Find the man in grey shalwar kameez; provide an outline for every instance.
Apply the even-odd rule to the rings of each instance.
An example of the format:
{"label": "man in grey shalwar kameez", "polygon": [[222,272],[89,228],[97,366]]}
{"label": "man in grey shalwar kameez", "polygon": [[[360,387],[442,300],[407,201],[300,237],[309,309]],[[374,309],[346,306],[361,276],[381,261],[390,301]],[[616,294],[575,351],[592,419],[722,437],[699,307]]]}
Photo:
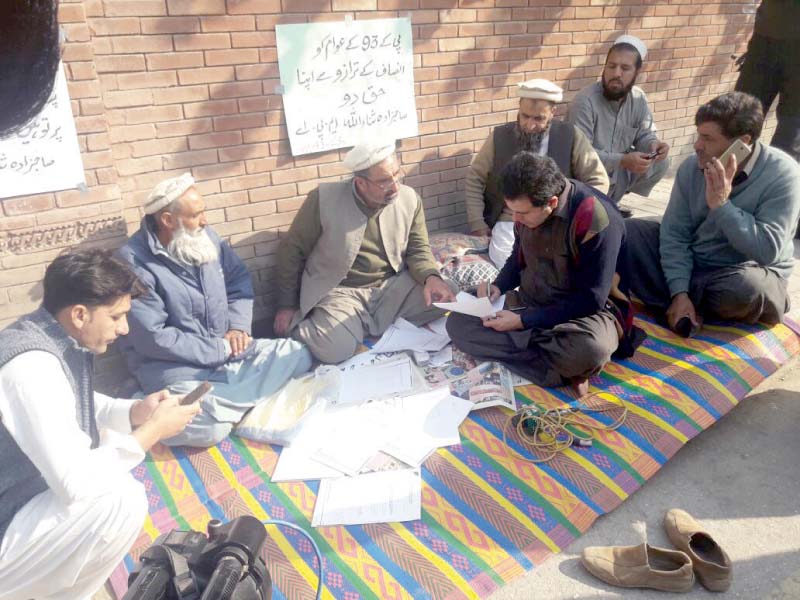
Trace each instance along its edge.
{"label": "man in grey shalwar kameez", "polygon": [[588,137],[607,171],[611,182],[608,196],[616,203],[629,191],[647,197],[655,185],[665,174],[669,165],[667,158],[670,146],[658,139],[654,122],[644,91],[634,84],[647,53],[644,43],[634,36],[622,35],[609,50],[600,81],[594,83],[580,91],[570,105],[567,119]]}

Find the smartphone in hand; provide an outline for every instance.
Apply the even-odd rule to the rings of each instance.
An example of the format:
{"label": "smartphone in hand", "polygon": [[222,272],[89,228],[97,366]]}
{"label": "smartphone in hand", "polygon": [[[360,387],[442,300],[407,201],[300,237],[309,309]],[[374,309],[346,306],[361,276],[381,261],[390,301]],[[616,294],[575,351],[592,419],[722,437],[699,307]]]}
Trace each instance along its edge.
{"label": "smartphone in hand", "polygon": [[180,405],[188,405],[198,401],[206,394],[214,388],[208,381],[205,381],[193,390],[184,396],[179,402]]}
{"label": "smartphone in hand", "polygon": [[732,154],[736,156],[737,164],[739,167],[751,152],[752,148],[737,138],[731,144],[718,159],[724,168],[727,166],[727,161]]}

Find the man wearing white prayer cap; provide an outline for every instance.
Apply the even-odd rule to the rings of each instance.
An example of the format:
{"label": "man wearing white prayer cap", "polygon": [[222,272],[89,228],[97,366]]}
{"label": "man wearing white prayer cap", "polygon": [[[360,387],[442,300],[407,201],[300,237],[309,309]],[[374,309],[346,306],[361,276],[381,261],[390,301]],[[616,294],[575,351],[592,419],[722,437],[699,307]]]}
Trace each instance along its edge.
{"label": "man wearing white prayer cap", "polygon": [[342,181],[323,183],[309,193],[281,244],[278,253],[278,309],[273,323],[276,335],[289,335],[305,343],[316,358],[325,363],[338,363],[352,357],[366,336],[380,336],[399,316],[418,326],[444,315],[442,310],[432,306],[432,302],[453,300],[454,286],[442,280],[430,249],[422,201],[413,189],[402,184],[403,171],[399,164],[394,141],[376,139],[356,146],[345,155],[343,166],[354,175]]}
{"label": "man wearing white prayer cap", "polygon": [[469,229],[473,235],[490,236],[489,254],[492,262],[501,269],[512,250],[514,239],[512,214],[504,201],[500,177],[503,168],[520,150],[551,156],[565,176],[581,181],[605,194],[608,190],[609,180],[599,158],[584,134],[571,125],[554,119],[554,106],[563,100],[563,91],[557,84],[545,79],[533,79],[518,84],[519,109],[516,121],[494,128],[473,160],[466,176],[465,202]]}
{"label": "man wearing white prayer cap", "polygon": [[176,394],[188,393],[204,381],[209,381],[214,387],[202,400],[202,411],[181,434],[164,442],[170,445],[211,446],[221,441],[257,402],[280,389],[290,378],[309,370],[312,357],[303,345],[292,339],[252,339],[253,301],[254,293],[250,274],[243,262],[207,223],[204,201],[190,173],[160,182],[143,202],[144,217],[138,230],[118,252],[129,263],[149,291],[133,301],[128,317],[130,333],[119,343],[130,370],[145,393],[165,388]]}
{"label": "man wearing white prayer cap", "polygon": [[[611,181],[609,195],[617,204],[627,192],[632,192],[641,196],[648,196],[656,184],[665,174],[669,165],[668,157],[669,145],[659,140],[645,93],[635,83],[647,53],[647,48],[642,40],[634,36],[625,34],[617,38],[608,53],[600,81],[581,90],[570,105],[567,119],[586,135],[599,155]],[[630,210],[622,209],[624,216],[630,216]]]}

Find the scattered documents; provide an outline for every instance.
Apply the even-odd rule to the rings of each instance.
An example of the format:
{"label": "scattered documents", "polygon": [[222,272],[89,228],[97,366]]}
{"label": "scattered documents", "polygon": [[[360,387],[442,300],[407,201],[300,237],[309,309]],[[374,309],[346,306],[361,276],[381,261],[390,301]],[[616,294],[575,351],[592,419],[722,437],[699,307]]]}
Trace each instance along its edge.
{"label": "scattered documents", "polygon": [[434,303],[434,305],[445,310],[456,312],[480,318],[485,318],[497,313],[503,309],[505,297],[501,296],[493,303],[486,297],[478,298],[464,292],[459,292],[456,297],[456,302]]}
{"label": "scattered documents", "polygon": [[398,352],[406,350],[437,352],[450,343],[450,338],[445,335],[438,334],[429,329],[415,326],[403,318],[398,318],[386,331],[380,339],[375,344],[369,352],[375,353]]}
{"label": "scattered documents", "polygon": [[421,478],[419,470],[395,470],[348,477],[321,480],[311,522],[313,527],[336,525],[397,522],[421,519]]}

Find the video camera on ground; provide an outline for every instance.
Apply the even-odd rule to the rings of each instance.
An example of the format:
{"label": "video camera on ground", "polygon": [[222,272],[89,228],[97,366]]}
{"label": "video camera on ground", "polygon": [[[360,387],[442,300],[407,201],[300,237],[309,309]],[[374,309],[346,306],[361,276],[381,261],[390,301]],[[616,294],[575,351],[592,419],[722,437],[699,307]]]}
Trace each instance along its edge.
{"label": "video camera on ground", "polygon": [[128,591],[122,600],[271,600],[271,579],[261,554],[266,535],[263,523],[251,516],[241,516],[226,524],[214,519],[208,523],[208,537],[200,532],[174,530],[161,536],[141,555],[139,567],[130,574]]}

